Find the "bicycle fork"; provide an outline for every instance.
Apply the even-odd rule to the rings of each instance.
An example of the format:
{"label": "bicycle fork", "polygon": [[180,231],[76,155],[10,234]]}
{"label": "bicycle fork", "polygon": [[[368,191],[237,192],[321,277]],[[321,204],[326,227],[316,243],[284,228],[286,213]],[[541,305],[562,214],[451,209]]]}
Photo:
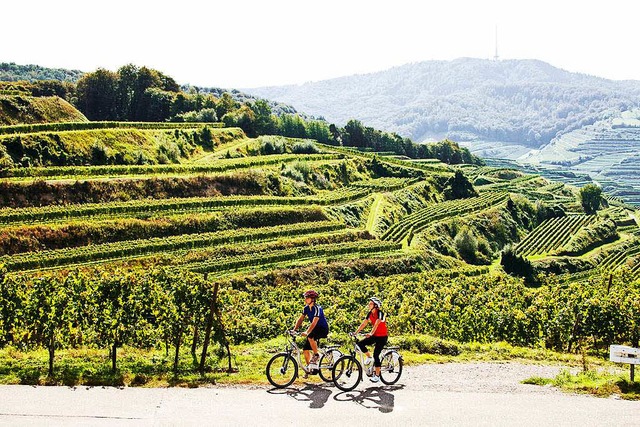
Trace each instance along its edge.
{"label": "bicycle fork", "polygon": [[280,373],[284,375],[287,371],[288,367],[288,365],[292,359],[293,358],[291,349],[287,349],[286,351],[287,357],[284,358],[282,366],[280,368]]}

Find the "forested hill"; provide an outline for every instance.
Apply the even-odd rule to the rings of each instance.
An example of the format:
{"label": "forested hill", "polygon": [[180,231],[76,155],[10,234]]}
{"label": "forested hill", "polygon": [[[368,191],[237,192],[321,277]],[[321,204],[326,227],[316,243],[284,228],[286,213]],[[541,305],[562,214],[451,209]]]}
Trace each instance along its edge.
{"label": "forested hill", "polygon": [[291,104],[298,109],[336,123],[345,123],[353,117],[370,126],[399,134],[417,141],[447,137],[459,141],[479,139],[511,142],[536,147],[546,144],[558,133],[566,133],[640,103],[640,81],[613,81],[582,74],[568,72],[536,60],[507,60],[499,61],[462,58],[451,61],[429,61],[404,65],[380,72],[339,78],[300,85],[249,89],[244,91],[266,98]]}
{"label": "forested hill", "polygon": [[76,83],[84,72],[77,70],[71,70],[59,68],[48,68],[37,65],[20,65],[13,63],[0,62],[0,81],[19,81],[24,80],[28,81],[47,80],[56,80]]}
{"label": "forested hill", "polygon": [[[86,72],[78,70],[73,70],[58,68],[49,68],[36,65],[19,65],[14,63],[0,62],[0,82],[15,82],[24,81],[33,82],[41,80],[50,80],[66,82],[77,83]],[[201,87],[185,84],[180,87],[185,92],[194,92],[206,94],[211,94],[219,98],[225,93],[230,94],[234,101],[241,103],[250,102],[255,102],[257,98],[249,94],[240,91],[236,89],[228,89],[213,87]],[[278,115],[287,114],[297,114],[304,118],[313,118],[306,114],[298,111],[292,106],[277,102],[268,101],[269,105],[274,113]]]}

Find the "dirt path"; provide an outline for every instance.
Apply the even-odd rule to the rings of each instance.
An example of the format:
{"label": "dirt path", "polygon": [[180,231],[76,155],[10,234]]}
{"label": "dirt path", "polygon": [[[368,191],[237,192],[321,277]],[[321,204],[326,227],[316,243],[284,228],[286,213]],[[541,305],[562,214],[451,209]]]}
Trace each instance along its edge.
{"label": "dirt path", "polygon": [[0,386],[0,425],[226,425],[299,425],[304,420],[316,420],[325,425],[419,425],[510,426],[514,425],[555,426],[592,426],[613,425],[640,426],[640,402],[634,402],[561,393],[553,388],[519,384],[521,380],[533,376],[551,377],[557,374],[561,367],[495,363],[459,363],[453,364],[433,364],[406,368],[399,383],[392,386],[374,386],[366,379],[357,390],[346,393],[324,384],[306,383],[299,379],[289,389],[275,390],[264,387],[218,387],[191,389],[169,388],[162,389],[82,387],[75,388],[57,387]]}
{"label": "dirt path", "polygon": [[366,230],[373,234],[373,229],[375,225],[376,218],[378,217],[378,213],[379,209],[384,197],[381,193],[376,193],[374,196],[374,200],[370,208],[370,212],[367,221]]}

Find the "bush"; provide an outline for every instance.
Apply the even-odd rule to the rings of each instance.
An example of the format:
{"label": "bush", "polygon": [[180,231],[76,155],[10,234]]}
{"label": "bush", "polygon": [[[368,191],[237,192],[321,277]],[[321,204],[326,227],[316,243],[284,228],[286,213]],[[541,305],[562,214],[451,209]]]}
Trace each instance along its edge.
{"label": "bush", "polygon": [[260,137],[258,142],[262,144],[259,149],[259,153],[263,155],[284,154],[286,153],[286,140],[281,137]]}
{"label": "bush", "polygon": [[83,377],[83,384],[89,386],[114,386],[119,387],[125,386],[124,375],[120,373],[113,373],[109,368],[106,367],[102,368],[86,368],[83,372],[82,379]]}
{"label": "bush", "polygon": [[75,386],[81,384],[82,380],[82,373],[83,369],[78,367],[66,366],[61,370],[60,378],[63,385],[70,387]]}
{"label": "bush", "polygon": [[394,344],[395,344],[402,349],[422,354],[430,354],[456,356],[462,352],[456,343],[425,335],[416,335],[404,336],[404,335],[392,339]]}
{"label": "bush", "polygon": [[25,385],[40,385],[40,375],[41,373],[39,368],[32,367],[28,367],[21,370],[17,374],[20,381],[20,384]]}
{"label": "bush", "polygon": [[321,152],[314,143],[310,141],[303,141],[305,142],[300,142],[293,145],[292,149],[292,153],[297,154],[317,154]]}
{"label": "bush", "polygon": [[535,270],[531,262],[521,256],[516,254],[512,247],[509,245],[502,251],[501,264],[505,272],[509,274],[524,278],[526,283],[529,285],[537,285],[536,274]]}
{"label": "bush", "polygon": [[146,384],[149,380],[149,378],[146,374],[142,373],[137,373],[133,378],[131,381],[130,386],[142,386]]}
{"label": "bush", "polygon": [[475,263],[477,258],[476,254],[478,249],[478,242],[472,231],[468,227],[464,226],[457,234],[454,240],[457,250],[460,256],[467,262],[471,263]]}

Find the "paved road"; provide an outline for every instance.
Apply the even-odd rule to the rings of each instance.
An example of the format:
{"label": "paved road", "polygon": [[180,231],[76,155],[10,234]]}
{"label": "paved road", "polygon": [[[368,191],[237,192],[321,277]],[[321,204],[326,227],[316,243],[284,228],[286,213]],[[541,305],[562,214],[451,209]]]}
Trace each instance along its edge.
{"label": "paved road", "polygon": [[520,380],[535,375],[551,376],[560,368],[510,364],[465,364],[425,365],[406,369],[400,384],[392,386],[373,386],[368,381],[355,391],[346,393],[322,384],[297,381],[292,388],[274,391],[264,387],[240,388],[224,387],[189,389],[171,388],[162,389],[82,387],[75,388],[57,387],[0,386],[0,425],[131,425],[142,426],[185,425],[299,425],[304,422],[320,421],[324,425],[341,425],[358,426],[366,424],[391,426],[400,425],[523,426],[640,426],[640,402],[566,394],[551,388],[518,384]]}

